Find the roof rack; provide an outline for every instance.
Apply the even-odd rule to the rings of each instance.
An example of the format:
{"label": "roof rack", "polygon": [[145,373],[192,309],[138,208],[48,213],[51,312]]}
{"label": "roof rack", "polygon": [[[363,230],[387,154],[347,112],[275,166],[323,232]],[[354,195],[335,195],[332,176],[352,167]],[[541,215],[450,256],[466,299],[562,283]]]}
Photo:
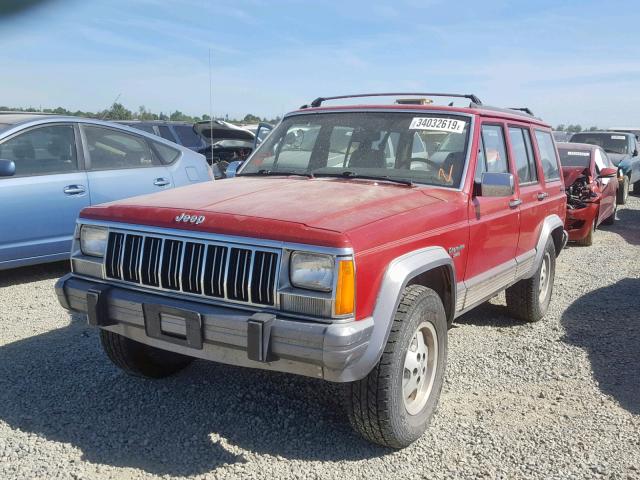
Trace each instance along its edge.
{"label": "roof rack", "polygon": [[510,107],[509,110],[512,110],[524,112],[532,116],[535,116],[533,112],[527,107]]}
{"label": "roof rack", "polygon": [[299,108],[304,109],[311,107],[320,107],[323,102],[330,100],[353,98],[371,97],[392,96],[434,96],[443,97],[466,98],[470,100],[474,104],[479,106],[483,104],[481,101],[476,95],[470,94],[435,93],[422,93],[424,92],[412,93],[403,92],[401,93],[381,93],[359,94],[325,97],[318,97],[309,104],[303,105]]}

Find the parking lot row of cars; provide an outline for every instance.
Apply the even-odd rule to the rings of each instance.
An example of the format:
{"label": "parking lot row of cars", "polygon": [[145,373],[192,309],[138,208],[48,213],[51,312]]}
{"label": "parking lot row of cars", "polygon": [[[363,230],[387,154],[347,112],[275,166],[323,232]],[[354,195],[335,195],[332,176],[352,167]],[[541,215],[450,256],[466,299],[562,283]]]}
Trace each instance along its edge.
{"label": "parking lot row of cars", "polygon": [[[628,186],[639,181],[637,143],[633,133],[596,132],[556,146],[550,126],[527,110],[486,107],[476,96],[429,93],[318,98],[285,116],[230,179],[212,184],[205,158],[161,137],[158,124],[151,131],[81,119],[39,118],[9,122],[0,133],[0,189],[6,186],[8,205],[18,211],[27,195],[37,195],[32,207],[41,215],[35,225],[26,213],[11,219],[18,234],[48,236],[64,200],[86,197],[75,227],[54,240],[71,253],[72,272],[58,281],[55,291],[63,308],[86,315],[90,324],[99,328],[103,349],[114,364],[133,375],[157,378],[177,373],[195,358],[304,375],[344,384],[346,409],[354,428],[371,442],[394,448],[405,447],[422,435],[436,407],[443,382],[448,348],[447,331],[456,318],[503,291],[511,317],[534,323],[545,316],[553,293],[556,259],[570,239],[589,245],[599,224],[615,222],[617,205],[626,201]],[[60,258],[56,253],[34,256],[38,243],[14,238],[0,258],[5,267]],[[106,203],[101,188],[120,188],[128,182],[149,182],[159,192]],[[406,95],[430,97],[411,102],[399,97],[394,103],[328,106],[323,103],[348,98]],[[47,195],[59,195],[59,206],[40,208],[48,197],[39,197],[38,183],[57,182]],[[221,124],[196,124],[194,133],[208,131],[211,139]],[[27,245],[34,248],[30,257],[9,260]],[[430,98],[454,98],[451,104],[438,105]],[[135,175],[154,170],[150,178]]]}

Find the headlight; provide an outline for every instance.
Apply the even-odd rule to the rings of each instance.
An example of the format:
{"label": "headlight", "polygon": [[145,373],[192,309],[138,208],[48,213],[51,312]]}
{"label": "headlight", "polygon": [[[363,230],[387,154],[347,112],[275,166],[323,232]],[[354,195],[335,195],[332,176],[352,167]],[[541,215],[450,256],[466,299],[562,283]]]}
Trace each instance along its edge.
{"label": "headlight", "polygon": [[108,231],[106,228],[83,225],[81,229],[80,234],[80,247],[83,254],[86,255],[100,257],[104,256],[106,250],[108,235]]}
{"label": "headlight", "polygon": [[295,252],[291,254],[290,267],[290,279],[292,284],[297,287],[327,292],[332,290],[333,286],[334,266],[334,260],[332,256],[317,254],[299,252]]}

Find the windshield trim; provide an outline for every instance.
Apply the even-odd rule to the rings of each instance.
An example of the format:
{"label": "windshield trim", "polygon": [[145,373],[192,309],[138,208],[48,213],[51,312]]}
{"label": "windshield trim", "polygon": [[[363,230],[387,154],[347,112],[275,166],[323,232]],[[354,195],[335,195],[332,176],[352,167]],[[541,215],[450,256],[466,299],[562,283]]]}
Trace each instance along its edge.
{"label": "windshield trim", "polygon": [[[316,111],[295,111],[285,114],[272,131],[279,127],[284,120],[298,116],[344,113],[374,113],[378,112],[387,113],[409,113],[425,115],[429,114],[441,114],[461,116],[469,119],[469,137],[467,143],[467,148],[464,166],[459,186],[454,186],[434,185],[412,180],[415,186],[423,186],[431,188],[442,188],[448,191],[462,191],[466,182],[472,151],[475,129],[476,119],[476,115],[470,113],[436,109],[424,109],[412,108],[400,109],[378,108],[342,108],[336,109]],[[243,163],[236,175],[240,174],[249,163],[255,153],[259,149],[259,145]]]}

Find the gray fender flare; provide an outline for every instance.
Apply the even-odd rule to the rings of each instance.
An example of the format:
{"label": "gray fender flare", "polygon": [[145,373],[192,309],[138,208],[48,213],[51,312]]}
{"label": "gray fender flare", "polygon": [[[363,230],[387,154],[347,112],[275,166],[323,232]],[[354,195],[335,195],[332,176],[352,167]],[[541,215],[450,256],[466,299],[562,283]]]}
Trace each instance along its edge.
{"label": "gray fender flare", "polygon": [[542,226],[536,247],[536,252],[534,261],[532,265],[532,269],[525,275],[521,278],[531,278],[536,272],[542,260],[545,246],[553,231],[558,228],[562,228],[564,232],[564,223],[557,214],[553,214],[546,217]]}
{"label": "gray fender flare", "polygon": [[413,251],[394,259],[388,266],[380,286],[372,318],[360,321],[364,322],[373,320],[373,326],[369,342],[365,351],[355,362],[342,371],[333,371],[325,377],[331,381],[346,382],[359,380],[365,377],[379,361],[386,345],[396,311],[400,301],[402,292],[410,280],[420,274],[433,269],[444,266],[449,267],[452,284],[451,296],[453,305],[455,310],[456,281],[454,265],[452,259],[443,247],[434,246]]}

